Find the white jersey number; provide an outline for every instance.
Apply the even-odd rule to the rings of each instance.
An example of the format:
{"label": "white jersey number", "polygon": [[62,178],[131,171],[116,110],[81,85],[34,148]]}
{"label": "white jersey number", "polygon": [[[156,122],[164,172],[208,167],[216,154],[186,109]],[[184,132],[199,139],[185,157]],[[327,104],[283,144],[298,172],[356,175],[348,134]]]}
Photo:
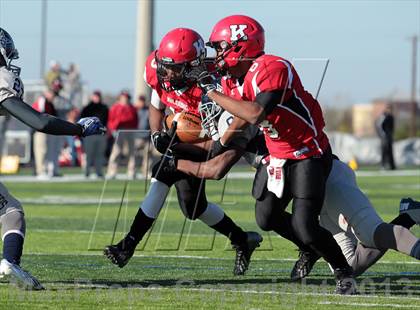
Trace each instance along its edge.
{"label": "white jersey number", "polygon": [[0,102],[10,97],[17,96],[15,97],[22,98],[24,90],[23,88],[23,84],[20,78],[17,76],[12,72],[8,70],[4,67],[0,68]]}
{"label": "white jersey number", "polygon": [[24,90],[23,89],[23,84],[19,77],[16,77],[14,81],[13,88],[17,95],[17,97],[21,98],[23,95]]}
{"label": "white jersey number", "polygon": [[268,120],[263,120],[259,125],[261,129],[262,130],[263,130],[265,134],[267,134],[270,138],[274,139],[279,138],[279,134],[278,132]]}

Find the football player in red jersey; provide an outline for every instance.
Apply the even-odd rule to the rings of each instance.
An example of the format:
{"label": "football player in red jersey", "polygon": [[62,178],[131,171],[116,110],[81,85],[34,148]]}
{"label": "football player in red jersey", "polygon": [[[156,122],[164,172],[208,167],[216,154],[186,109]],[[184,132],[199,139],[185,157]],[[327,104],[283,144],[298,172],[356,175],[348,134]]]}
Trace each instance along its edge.
{"label": "football player in red jersey", "polygon": [[[265,42],[264,29],[255,19],[241,15],[233,15],[220,20],[213,28],[208,44],[216,50],[216,65],[228,74],[223,77],[222,82],[223,93],[217,91],[214,80],[203,66],[195,68],[189,76],[197,79],[199,85],[207,96],[236,117],[235,128],[243,127],[248,123],[260,125],[264,132],[267,147],[270,155],[267,159],[268,163],[260,168],[255,177],[253,194],[256,199],[256,212],[257,222],[263,230],[283,231],[278,219],[290,201],[293,201],[291,221],[293,232],[304,244],[326,260],[334,269],[337,283],[336,292],[342,294],[355,294],[355,284],[352,270],[330,232],[321,227],[318,219],[324,198],[326,181],[332,165],[332,156],[328,138],[323,131],[324,123],[322,112],[319,103],[304,89],[297,73],[290,62],[281,57],[265,54],[264,49]],[[222,137],[219,144],[223,146],[231,137]]]}
{"label": "football player in red jersey", "polygon": [[[153,166],[151,184],[150,188],[136,215],[129,232],[118,244],[105,247],[104,253],[112,262],[120,267],[124,267],[132,256],[137,245],[156,219],[165,201],[171,186],[175,184],[179,203],[182,211],[186,217],[192,220],[199,219],[210,227],[229,238],[236,252],[234,275],[243,275],[248,267],[252,253],[263,239],[257,232],[245,232],[232,221],[218,205],[208,202],[205,193],[205,180],[187,175],[179,171],[167,174],[162,168],[166,158],[177,152],[182,147],[181,143],[176,145],[174,133],[175,125],[168,131],[163,130],[163,123],[165,115],[164,111],[167,106],[174,112],[186,111],[199,115],[198,106],[202,97],[202,92],[195,81],[189,81],[185,75],[193,68],[202,64],[206,55],[204,41],[198,33],[190,29],[184,28],[176,28],[165,35],[160,43],[159,48],[148,57],[145,69],[145,80],[152,89],[150,112],[150,124],[153,144],[158,151],[163,154],[162,159]],[[191,159],[200,159],[201,152],[196,156],[189,154]]]}
{"label": "football player in red jersey", "polygon": [[[334,156],[332,168],[326,183],[326,192],[322,209],[320,215],[320,225],[332,233],[348,262],[354,271],[354,276],[359,276],[384,255],[387,249],[393,249],[420,260],[420,240],[408,230],[416,224],[420,223],[420,202],[407,198],[403,198],[400,203],[400,215],[389,223],[385,223],[379,216],[368,199],[358,187],[353,170],[347,165]],[[258,169],[262,160],[268,154],[263,135],[256,126],[250,125],[236,135],[227,148],[225,152],[205,162],[195,162],[181,159],[168,162],[168,167],[179,170],[190,175],[204,178],[219,179],[224,177],[241,156],[251,165]],[[216,135],[213,130],[217,129],[217,135],[222,136],[226,131],[234,117],[227,111],[222,112],[220,107],[213,102],[201,103],[199,108],[202,115],[202,125],[209,134]],[[292,280],[299,280],[307,276],[319,256],[314,251],[301,250],[298,260],[291,274]],[[278,217],[277,221],[283,221],[282,227],[287,227],[291,215],[285,211],[283,215]],[[293,234],[285,237],[300,247],[302,246]]]}

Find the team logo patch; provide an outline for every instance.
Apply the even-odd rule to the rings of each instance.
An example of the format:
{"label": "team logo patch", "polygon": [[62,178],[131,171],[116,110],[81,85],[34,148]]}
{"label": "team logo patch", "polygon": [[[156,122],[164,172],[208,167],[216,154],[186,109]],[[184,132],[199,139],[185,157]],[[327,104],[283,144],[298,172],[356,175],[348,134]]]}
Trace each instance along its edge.
{"label": "team logo patch", "polygon": [[246,39],[246,35],[244,31],[247,27],[247,25],[242,24],[240,25],[230,25],[231,32],[231,36],[230,40],[232,41],[236,41],[240,39]]}

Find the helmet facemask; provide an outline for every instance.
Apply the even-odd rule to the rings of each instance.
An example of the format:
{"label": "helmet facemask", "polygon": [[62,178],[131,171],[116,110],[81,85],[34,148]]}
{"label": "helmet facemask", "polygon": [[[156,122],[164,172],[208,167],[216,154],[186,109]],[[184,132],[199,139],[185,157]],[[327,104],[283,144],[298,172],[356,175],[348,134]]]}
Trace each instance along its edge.
{"label": "helmet facemask", "polygon": [[199,106],[199,111],[201,119],[201,123],[202,127],[205,131],[208,136],[213,137],[218,134],[218,129],[217,127],[218,119],[223,109],[213,101],[206,96],[202,96],[202,101]]}
{"label": "helmet facemask", "polygon": [[[203,63],[206,53],[204,53],[197,58],[190,61],[179,63],[175,63],[172,59],[163,57],[160,60],[156,51],[155,56],[157,67],[157,75],[161,88],[168,92],[176,90],[180,90],[186,87],[190,87],[196,82],[188,80],[187,74],[192,68],[198,66]],[[173,75],[172,77],[168,77],[168,71],[171,71]]]}

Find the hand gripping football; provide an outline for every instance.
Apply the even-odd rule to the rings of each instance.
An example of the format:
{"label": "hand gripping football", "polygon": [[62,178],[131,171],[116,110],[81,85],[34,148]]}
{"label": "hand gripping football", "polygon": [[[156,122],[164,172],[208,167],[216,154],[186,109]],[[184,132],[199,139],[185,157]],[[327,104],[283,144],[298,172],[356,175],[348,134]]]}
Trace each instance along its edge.
{"label": "hand gripping football", "polygon": [[173,121],[177,121],[177,126],[176,133],[180,141],[186,143],[197,143],[209,140],[210,139],[206,134],[201,125],[201,118],[193,113],[185,112],[179,112],[181,113],[171,114],[166,117],[165,122],[168,129],[170,129]]}

